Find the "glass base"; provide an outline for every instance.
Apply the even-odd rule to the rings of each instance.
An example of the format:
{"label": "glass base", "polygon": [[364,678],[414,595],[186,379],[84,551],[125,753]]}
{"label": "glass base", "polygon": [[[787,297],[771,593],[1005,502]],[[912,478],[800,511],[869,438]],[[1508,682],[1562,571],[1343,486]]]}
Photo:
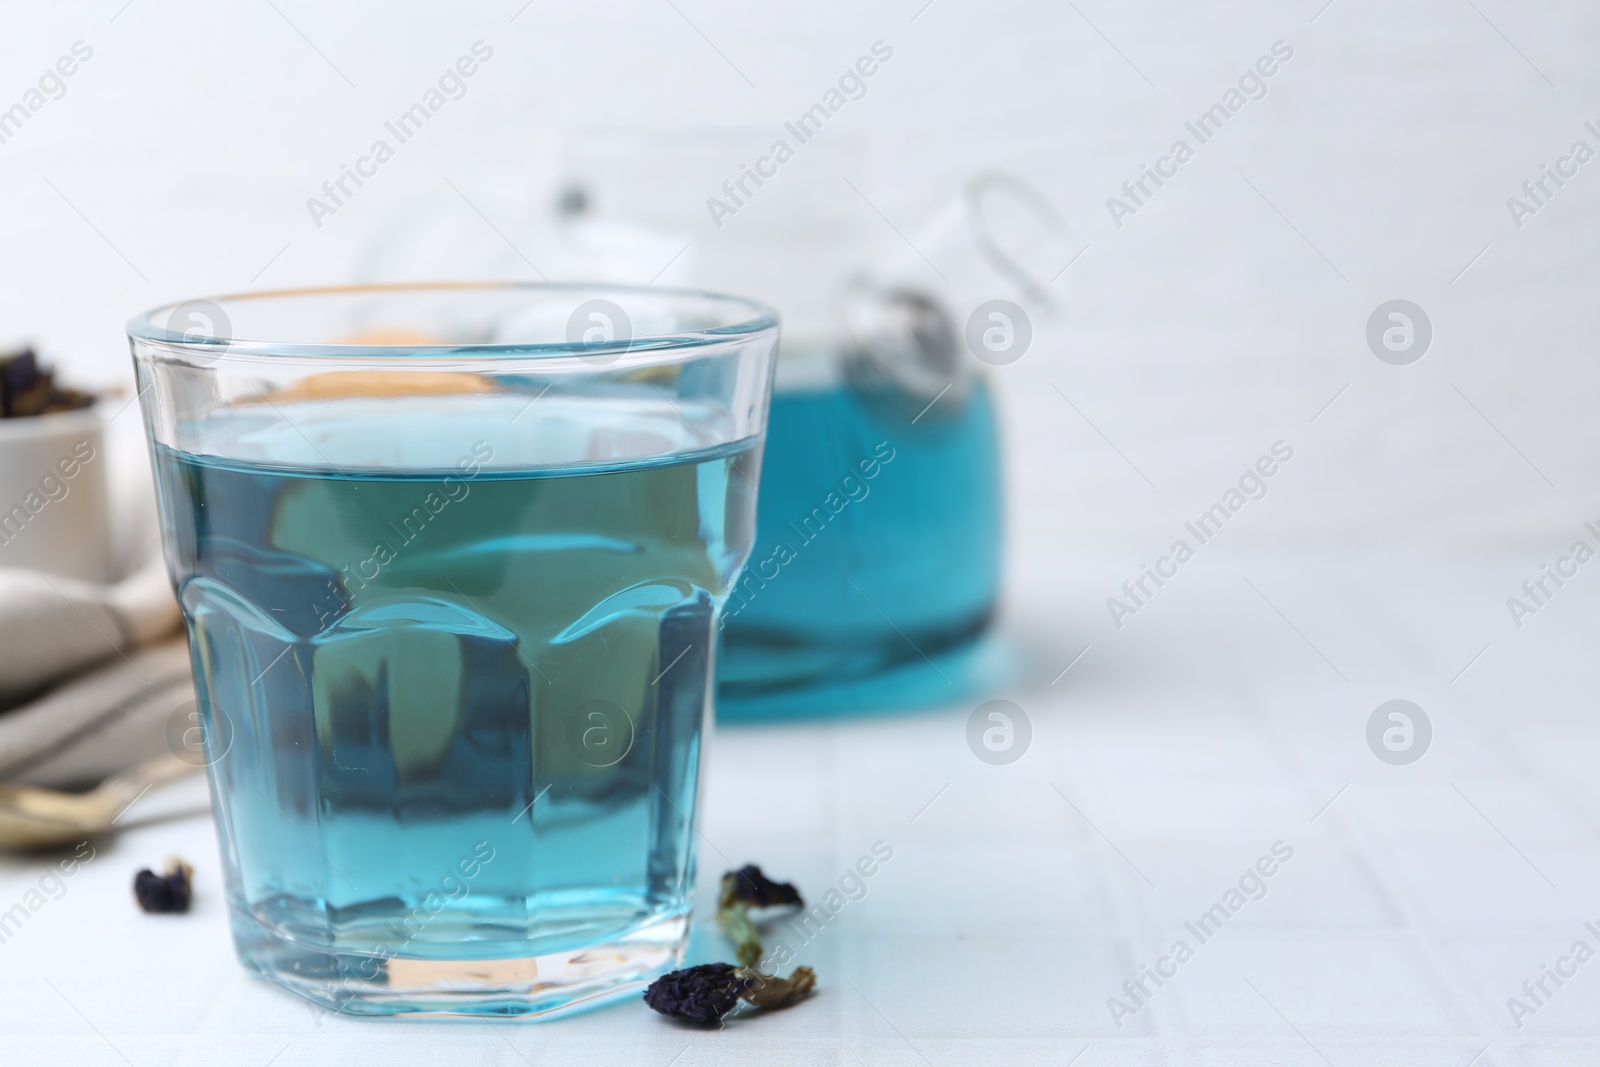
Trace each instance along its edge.
{"label": "glass base", "polygon": [[471,953],[487,946],[462,943],[457,953],[440,953],[438,944],[428,956],[376,954],[328,949],[295,940],[234,912],[235,941],[243,966],[330,1012],[376,1016],[410,1014],[458,1016],[549,1017],[641,992],[655,977],[682,964],[690,922],[687,914],[654,920],[611,942],[539,955],[489,958]]}

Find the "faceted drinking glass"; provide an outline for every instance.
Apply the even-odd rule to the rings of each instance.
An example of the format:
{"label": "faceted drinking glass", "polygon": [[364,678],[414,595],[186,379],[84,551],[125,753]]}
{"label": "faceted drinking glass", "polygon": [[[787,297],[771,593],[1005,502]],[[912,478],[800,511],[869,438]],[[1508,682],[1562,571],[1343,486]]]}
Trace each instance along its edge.
{"label": "faceted drinking glass", "polygon": [[223,297],[152,310],[128,326],[153,461],[167,563],[187,626],[233,934],[246,967],[332,1009],[360,1013],[541,1014],[634,988],[682,959],[695,869],[693,830],[702,742],[711,712],[717,616],[749,553],[778,329],[774,313],[748,301],[705,293],[610,286],[463,284],[308,290]]}

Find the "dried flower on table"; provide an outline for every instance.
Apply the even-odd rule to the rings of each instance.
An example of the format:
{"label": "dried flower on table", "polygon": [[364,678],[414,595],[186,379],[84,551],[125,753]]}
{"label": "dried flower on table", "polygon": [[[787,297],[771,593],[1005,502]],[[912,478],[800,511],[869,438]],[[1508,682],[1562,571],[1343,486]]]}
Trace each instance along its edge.
{"label": "dried flower on table", "polygon": [[192,867],[180,859],[174,858],[169,860],[164,872],[159,875],[148,869],[141,869],[135,877],[134,886],[135,897],[141,909],[148,913],[185,913],[189,911],[192,898]]}
{"label": "dried flower on table", "polygon": [[700,965],[671,972],[657,979],[644,994],[645,1003],[658,1013],[687,1022],[703,1025],[719,1022],[741,999],[758,1008],[770,1010],[787,1007],[812,992],[816,984],[815,972],[809,967],[799,967],[786,979],[761,974],[753,968],[737,968],[727,962]]}
{"label": "dried flower on table", "polygon": [[794,885],[775,881],[766,876],[757,864],[749,864],[736,871],[727,872],[723,877],[721,887],[721,907],[726,907],[731,900],[742,900],[754,907],[767,907],[804,904],[801,896]]}
{"label": "dried flower on table", "polygon": [[733,1007],[748,987],[748,979],[741,977],[734,965],[723,963],[711,963],[673,971],[656,980],[646,991],[644,998],[647,1005],[657,1012],[692,1023],[709,1024],[717,1021]]}
{"label": "dried flower on table", "polygon": [[758,1008],[771,1010],[789,1007],[815,990],[816,978],[813,968],[802,966],[796,968],[787,979],[763,975],[751,968],[742,968],[739,973],[747,975],[749,986],[741,997]]}
{"label": "dried flower on table", "polygon": [[719,926],[735,946],[736,956],[743,966],[752,967],[759,961],[762,951],[759,935],[749,917],[750,909],[778,906],[803,906],[803,900],[793,884],[776,882],[768,878],[757,865],[750,864],[738,870],[725,873],[722,878],[717,915]]}
{"label": "dried flower on table", "polygon": [[813,992],[817,976],[810,967],[797,967],[787,979],[763,974],[755,967],[763,952],[758,933],[749,916],[750,909],[783,906],[803,906],[803,900],[793,884],[774,882],[753,864],[723,875],[717,915],[719,925],[735,946],[736,954],[743,966],[720,963],[706,964],[671,972],[656,980],[643,995],[647,1005],[657,1012],[687,1022],[706,1025],[720,1021],[741,999],[760,1009],[776,1009],[789,1006]]}

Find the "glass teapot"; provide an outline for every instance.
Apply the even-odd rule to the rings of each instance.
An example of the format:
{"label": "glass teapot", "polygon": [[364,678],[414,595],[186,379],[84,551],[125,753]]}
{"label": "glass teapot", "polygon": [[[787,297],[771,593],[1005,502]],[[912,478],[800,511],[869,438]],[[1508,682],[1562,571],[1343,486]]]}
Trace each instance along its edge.
{"label": "glass teapot", "polygon": [[[561,272],[600,280],[663,281],[738,291],[773,304],[783,316],[783,333],[762,471],[756,543],[740,581],[725,607],[718,666],[718,711],[725,719],[819,714],[942,702],[962,697],[985,669],[984,637],[996,612],[1002,550],[1000,457],[995,405],[984,365],[1013,362],[1031,343],[1034,321],[1053,307],[1050,283],[1070,261],[1068,228],[1041,195],[1013,177],[991,174],[972,179],[923,226],[902,235],[859,190],[859,147],[846,136],[812,142],[780,166],[771,132],[750,130],[680,131],[589,131],[570,140],[558,205]],[[884,254],[862,235],[881,233],[891,242]]]}

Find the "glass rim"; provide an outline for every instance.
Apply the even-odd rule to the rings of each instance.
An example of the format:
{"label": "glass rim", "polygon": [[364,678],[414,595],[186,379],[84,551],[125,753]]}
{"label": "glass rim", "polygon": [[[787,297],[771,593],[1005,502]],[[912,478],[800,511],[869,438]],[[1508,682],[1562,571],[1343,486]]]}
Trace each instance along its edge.
{"label": "glass rim", "polygon": [[[325,362],[393,360],[403,352],[409,365],[431,362],[459,365],[464,360],[492,358],[551,360],[608,356],[607,365],[614,370],[634,362],[657,362],[662,353],[740,342],[778,329],[781,320],[774,308],[754,299],[706,290],[613,282],[443,281],[314,286],[233,293],[178,301],[157,306],[131,318],[124,327],[130,340],[193,356],[206,363],[224,359]],[[542,342],[338,343],[200,336],[171,329],[165,324],[179,308],[207,303],[221,309],[236,303],[433,293],[487,293],[516,292],[585,292],[597,295],[646,295],[655,300],[710,301],[737,313],[729,324],[702,329],[654,333],[606,342]]]}

